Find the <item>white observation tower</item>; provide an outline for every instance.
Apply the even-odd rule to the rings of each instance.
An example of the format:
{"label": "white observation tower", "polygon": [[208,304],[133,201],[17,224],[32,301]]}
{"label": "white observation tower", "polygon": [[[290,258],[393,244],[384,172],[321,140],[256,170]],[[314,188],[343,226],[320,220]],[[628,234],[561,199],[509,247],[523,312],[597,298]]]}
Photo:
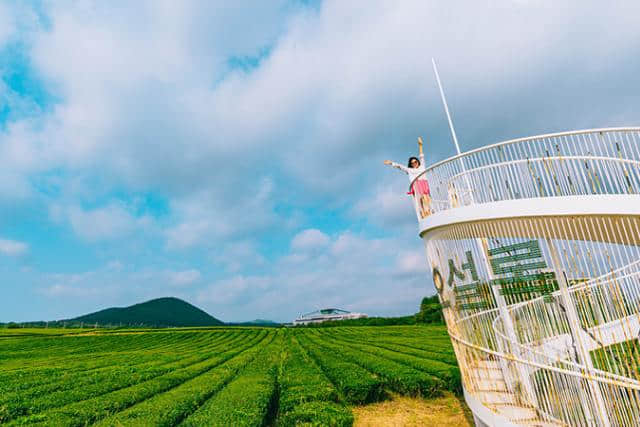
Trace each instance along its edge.
{"label": "white observation tower", "polygon": [[431,188],[433,214],[423,218],[418,214],[419,232],[426,249],[428,267],[437,288],[447,327],[461,370],[465,397],[479,426],[640,426],[640,243],[640,128],[614,128],[565,132],[506,141],[457,155],[428,167],[423,174]]}

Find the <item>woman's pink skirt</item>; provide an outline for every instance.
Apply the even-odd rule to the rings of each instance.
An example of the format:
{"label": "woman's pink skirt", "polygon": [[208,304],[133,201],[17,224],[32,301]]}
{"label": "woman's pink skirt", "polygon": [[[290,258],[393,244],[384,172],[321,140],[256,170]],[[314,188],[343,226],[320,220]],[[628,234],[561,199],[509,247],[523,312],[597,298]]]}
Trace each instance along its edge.
{"label": "woman's pink skirt", "polygon": [[422,179],[418,179],[418,180],[414,182],[411,190],[408,194],[420,196],[423,195],[430,195],[430,190],[429,185],[427,180]]}

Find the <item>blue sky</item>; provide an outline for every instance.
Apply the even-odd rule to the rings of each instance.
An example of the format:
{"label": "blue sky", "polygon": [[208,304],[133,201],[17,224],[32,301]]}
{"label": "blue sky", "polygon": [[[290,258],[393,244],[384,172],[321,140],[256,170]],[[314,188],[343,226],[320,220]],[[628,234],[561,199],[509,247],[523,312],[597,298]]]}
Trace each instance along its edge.
{"label": "blue sky", "polygon": [[422,296],[433,294],[415,218],[405,194],[406,177],[381,165],[385,158],[401,161],[415,153],[417,136],[424,136],[429,164],[454,154],[431,68],[431,56],[437,58],[463,150],[510,138],[563,130],[639,124],[640,31],[635,23],[640,7],[633,2],[573,2],[505,1],[500,3],[415,1],[304,1],[238,2],[149,0],[136,2],[44,1],[0,3],[0,288],[0,322],[67,318],[110,306],[123,306],[169,294],[188,300],[227,322],[263,318],[285,321],[318,308],[332,306],[379,315],[405,315],[416,311]]}

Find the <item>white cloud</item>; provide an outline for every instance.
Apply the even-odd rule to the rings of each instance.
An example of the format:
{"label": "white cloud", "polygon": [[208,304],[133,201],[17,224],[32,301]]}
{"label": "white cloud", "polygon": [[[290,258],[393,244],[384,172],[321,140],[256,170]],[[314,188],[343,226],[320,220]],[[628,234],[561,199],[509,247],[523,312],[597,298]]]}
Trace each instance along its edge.
{"label": "white cloud", "polygon": [[73,286],[65,284],[54,284],[42,289],[43,294],[49,297],[57,297],[55,298],[66,297],[78,298],[93,297],[98,296],[102,293],[100,289],[95,287],[83,287]]}
{"label": "white cloud", "polygon": [[[404,193],[400,184],[395,187],[389,186],[379,187],[373,190],[373,194],[365,194],[361,199],[356,202],[352,208],[352,214],[362,218],[366,218],[372,223],[389,228],[406,227],[412,227],[416,229],[417,221],[411,198]],[[403,182],[408,181],[404,178]]]}
{"label": "white cloud", "polygon": [[225,235],[227,230],[216,223],[214,219],[201,218],[199,219],[191,219],[183,222],[166,231],[167,237],[167,247],[171,249],[181,249],[190,247],[205,242],[210,235]]}
{"label": "white cloud", "polygon": [[123,266],[120,261],[107,263],[103,268],[75,273],[62,273],[48,274],[41,278],[37,292],[51,301],[56,302],[63,298],[68,298],[73,306],[90,304],[93,308],[102,309],[111,306],[127,306],[155,298],[169,296],[175,296],[192,302],[194,290],[189,288],[199,282],[203,276],[198,269],[176,270],[167,270],[142,269],[135,271],[131,271]]}
{"label": "white cloud", "polygon": [[52,205],[50,211],[52,219],[59,221],[62,220],[68,221],[75,233],[79,236],[89,241],[95,241],[119,238],[132,233],[137,230],[143,230],[151,225],[152,219],[147,216],[136,217],[135,215],[128,211],[126,207],[119,203],[113,202],[102,207],[86,210],[78,206],[63,206],[56,204]]}
{"label": "white cloud", "polygon": [[171,271],[167,272],[169,279],[170,284],[179,287],[190,285],[197,281],[201,279],[202,275],[199,270],[195,269],[189,269],[191,270],[177,271]]}
{"label": "white cloud", "polygon": [[[31,174],[39,172],[45,168],[47,150],[40,148],[32,129],[28,122],[8,123],[7,128],[3,133],[0,129],[0,197],[5,199],[26,198],[33,195],[28,178]],[[7,92],[7,96],[12,96]]]}
{"label": "white cloud", "polygon": [[310,258],[310,254],[306,253],[292,253],[285,256],[281,259],[281,263],[285,265],[289,264],[293,265],[297,264],[301,264],[305,262]]}
{"label": "white cloud", "polygon": [[250,294],[261,293],[271,286],[273,282],[271,278],[258,276],[250,276],[248,277],[240,275],[219,281],[210,285],[198,294],[197,301],[204,303],[210,303],[219,306],[243,304],[242,298]]}
{"label": "white cloud", "polygon": [[374,252],[378,251],[383,252],[387,252],[390,248],[385,247],[385,241],[381,239],[368,239],[349,232],[344,232],[338,236],[338,237],[332,244],[329,251],[331,254],[337,258],[344,256],[356,255],[363,254],[367,252]]}
{"label": "white cloud", "polygon": [[172,249],[183,249],[195,246],[211,247],[216,246],[221,238],[228,239],[251,235],[264,230],[283,220],[274,211],[275,201],[273,197],[273,182],[268,178],[257,179],[252,176],[251,188],[247,191],[241,191],[237,193],[231,186],[231,194],[222,194],[215,189],[209,188],[194,192],[186,196],[172,200],[171,207],[175,218],[178,223],[166,230],[167,248]]}
{"label": "white cloud", "polygon": [[258,268],[262,268],[267,265],[267,261],[257,248],[255,242],[247,240],[243,241],[236,241],[225,245],[218,250],[211,258],[215,263],[222,264],[227,272],[236,273],[243,271],[249,271]]}
{"label": "white cloud", "polygon": [[11,11],[8,6],[4,3],[0,3],[0,48],[2,48],[14,31],[15,27],[14,20]]}
{"label": "white cloud", "polygon": [[110,296],[117,291],[119,285],[109,285],[105,286],[100,279],[105,276],[112,277],[114,275],[97,270],[99,271],[92,271],[62,274],[58,273],[47,275],[44,286],[39,289],[39,292],[49,298],[72,298],[76,299],[93,298],[100,298],[106,296]]}
{"label": "white cloud", "polygon": [[5,239],[0,238],[0,253],[9,256],[18,256],[23,255],[27,253],[29,249],[29,245],[23,242],[13,240]]}
{"label": "white cloud", "polygon": [[121,261],[117,260],[112,260],[114,261],[109,261],[106,266],[106,270],[116,271],[118,272],[123,270],[124,269],[124,265]]}
{"label": "white cloud", "polygon": [[315,229],[308,229],[302,231],[295,235],[291,242],[292,249],[302,251],[313,250],[323,248],[327,246],[329,242],[329,236],[319,230]]}
{"label": "white cloud", "polygon": [[427,261],[424,252],[408,251],[403,251],[397,256],[396,263],[396,268],[399,273],[409,275],[423,275],[426,277],[428,269],[427,268]]}

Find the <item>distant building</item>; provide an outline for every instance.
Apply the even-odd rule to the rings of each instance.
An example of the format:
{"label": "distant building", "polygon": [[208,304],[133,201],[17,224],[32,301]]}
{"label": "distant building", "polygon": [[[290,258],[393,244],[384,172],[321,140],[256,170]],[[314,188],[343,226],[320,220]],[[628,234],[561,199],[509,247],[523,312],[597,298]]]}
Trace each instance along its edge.
{"label": "distant building", "polygon": [[340,320],[364,318],[368,317],[367,314],[361,313],[356,313],[334,308],[326,308],[328,309],[323,309],[309,313],[303,315],[294,320],[293,325],[304,325],[312,323],[319,323],[327,321],[336,321]]}

